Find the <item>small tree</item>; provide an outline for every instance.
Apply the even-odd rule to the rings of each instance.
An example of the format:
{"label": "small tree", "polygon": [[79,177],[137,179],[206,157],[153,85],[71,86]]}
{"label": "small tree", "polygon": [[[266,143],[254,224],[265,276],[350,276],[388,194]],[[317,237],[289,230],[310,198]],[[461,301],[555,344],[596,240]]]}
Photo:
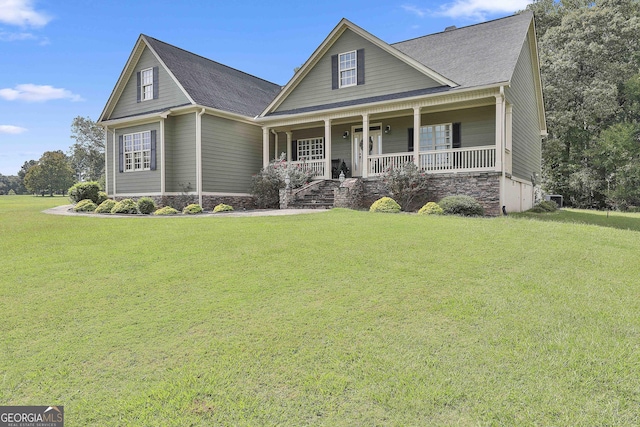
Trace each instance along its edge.
{"label": "small tree", "polygon": [[74,183],[74,172],[69,165],[68,160],[64,153],[60,151],[49,151],[44,153],[36,165],[30,167],[24,178],[24,185],[33,193],[43,193],[48,192],[51,197],[55,192],[60,192],[65,195],[67,189]]}
{"label": "small tree", "polygon": [[413,202],[418,198],[425,196],[428,188],[428,183],[426,174],[420,171],[414,163],[410,162],[398,167],[390,167],[383,176],[383,180],[393,197],[401,206],[404,211],[410,211],[413,206]]}
{"label": "small tree", "polygon": [[290,188],[294,189],[302,186],[308,182],[312,176],[312,172],[300,164],[293,165],[287,162],[283,154],[280,158],[272,162],[253,177],[252,184],[252,193],[256,199],[257,206],[264,208],[277,208],[279,205],[279,190],[285,188],[285,179],[288,174],[290,181]]}
{"label": "small tree", "polygon": [[76,174],[78,180],[97,181],[104,175],[105,161],[105,156],[104,152],[105,144],[105,134],[104,129],[88,117],[78,117],[74,118],[71,127],[71,138],[77,141],[69,148],[69,154],[70,162]]}

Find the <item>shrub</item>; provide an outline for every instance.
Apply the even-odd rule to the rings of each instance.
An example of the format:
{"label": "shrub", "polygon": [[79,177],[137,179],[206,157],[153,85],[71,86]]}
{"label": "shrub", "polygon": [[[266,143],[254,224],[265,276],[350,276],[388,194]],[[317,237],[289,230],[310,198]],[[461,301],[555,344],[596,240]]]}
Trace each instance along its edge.
{"label": "shrub", "polygon": [[547,211],[543,208],[538,205],[535,205],[535,206],[527,211],[527,212],[534,213],[546,213],[549,211]]}
{"label": "shrub", "polygon": [[402,166],[398,167],[392,167],[383,174],[383,181],[394,198],[401,205],[403,210],[408,211],[412,208],[412,202],[417,198],[425,195],[428,184],[426,174],[420,171],[414,163],[410,162]]}
{"label": "shrub", "polygon": [[423,206],[419,211],[418,213],[422,215],[441,215],[443,214],[443,210],[437,203],[433,202],[429,202]]}
{"label": "shrub", "polygon": [[15,193],[14,189],[10,189],[8,193],[6,194],[11,195],[16,195],[16,191]]}
{"label": "shrub", "polygon": [[95,209],[95,213],[110,213],[117,202],[116,201],[111,199],[108,199],[104,201]]}
{"label": "shrub", "polygon": [[137,214],[137,207],[136,202],[131,199],[123,199],[115,204],[111,211],[112,214]]}
{"label": "shrub", "polygon": [[539,202],[536,206],[540,207],[542,209],[547,212],[555,212],[557,209],[557,204],[552,201],[544,200]]}
{"label": "shrub", "polygon": [[70,200],[74,203],[77,203],[82,200],[88,199],[97,204],[99,200],[99,196],[100,188],[98,182],[93,181],[89,182],[81,182],[77,183],[70,188],[69,188],[68,192]]}
{"label": "shrub", "polygon": [[137,202],[137,208],[139,213],[144,214],[149,214],[153,213],[156,209],[156,206],[154,200],[148,197],[141,197]]}
{"label": "shrub", "polygon": [[164,207],[159,209],[154,212],[153,215],[175,215],[179,213],[179,211],[170,206],[166,206]]}
{"label": "shrub", "polygon": [[442,199],[438,204],[442,209],[444,214],[468,216],[484,216],[484,208],[472,197],[464,195],[457,195],[455,196],[448,196]]}
{"label": "shrub", "polygon": [[234,210],[232,206],[224,204],[218,204],[218,205],[214,207],[213,212],[216,213],[221,212],[232,211]]}
{"label": "shrub", "polygon": [[107,193],[103,191],[99,191],[98,194],[97,200],[94,202],[98,205],[102,204],[104,201],[108,199],[108,197]]}
{"label": "shrub", "polygon": [[202,207],[198,204],[190,204],[185,207],[182,212],[184,214],[198,214],[203,212],[203,211]]}
{"label": "shrub", "polygon": [[92,201],[88,199],[86,199],[78,202],[74,208],[75,213],[76,212],[94,212],[97,207],[97,205]]}
{"label": "shrub", "polygon": [[312,175],[311,171],[302,164],[291,165],[287,163],[286,159],[283,155],[263,169],[253,177],[252,182],[251,191],[255,198],[257,206],[263,208],[275,208],[279,207],[279,190],[285,188],[285,178],[288,173],[290,180],[290,188],[294,189],[302,186],[311,180]]}
{"label": "shrub", "polygon": [[370,212],[396,213],[400,212],[401,208],[399,204],[396,201],[389,197],[384,197],[379,199],[372,204],[370,208]]}

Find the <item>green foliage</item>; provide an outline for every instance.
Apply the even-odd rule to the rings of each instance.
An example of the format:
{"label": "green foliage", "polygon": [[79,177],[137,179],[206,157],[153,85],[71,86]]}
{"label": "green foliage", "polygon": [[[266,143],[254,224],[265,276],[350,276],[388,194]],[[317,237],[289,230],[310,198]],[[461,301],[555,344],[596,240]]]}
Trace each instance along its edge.
{"label": "green foliage", "polygon": [[179,213],[179,211],[170,206],[166,206],[164,207],[159,209],[154,212],[153,215],[158,215],[162,216],[169,215],[175,215]]}
{"label": "green foliage", "polygon": [[203,212],[203,211],[202,207],[198,204],[189,204],[183,209],[182,213],[185,214],[198,214]]}
{"label": "green foliage", "polygon": [[296,165],[288,164],[283,154],[279,159],[272,162],[252,178],[252,185],[251,192],[255,197],[257,206],[261,208],[279,208],[279,190],[285,188],[285,178],[288,173],[290,180],[290,187],[293,189],[301,187],[310,181],[312,174],[310,170],[303,165],[297,164]]}
{"label": "green foliage", "polygon": [[95,213],[111,213],[112,210],[117,203],[116,201],[111,199],[106,199],[108,200],[105,200],[95,209]]}
{"label": "green foliage", "polygon": [[423,206],[419,211],[418,213],[422,215],[441,215],[443,214],[443,210],[437,203],[433,202],[429,202]]}
{"label": "green foliage", "polygon": [[413,201],[417,198],[423,197],[426,193],[428,187],[428,183],[426,174],[420,171],[412,161],[402,166],[398,167],[392,167],[383,174],[383,180],[393,197],[401,205],[403,210],[407,211],[411,210]]}
{"label": "green foliage", "polygon": [[557,210],[558,206],[554,201],[544,200],[542,201],[541,201],[535,205],[548,212],[554,212]]}
{"label": "green foliage", "polygon": [[542,207],[538,205],[536,205],[527,211],[525,212],[534,213],[548,213],[548,211]]}
{"label": "green foliage", "polygon": [[137,202],[137,208],[139,213],[144,214],[149,214],[153,213],[156,209],[156,206],[154,200],[148,197],[141,197]]}
{"label": "green foliage", "polygon": [[77,141],[69,148],[69,155],[70,163],[75,172],[78,180],[99,181],[104,175],[105,160],[104,153],[104,145],[105,139],[104,132],[104,128],[88,117],[82,117],[78,116],[73,119],[71,127],[71,138]]}
{"label": "green foliage", "polygon": [[[66,155],[60,151],[47,151],[41,157],[37,164],[30,167],[25,175],[24,184],[30,192],[35,194],[40,193],[43,195],[47,192],[52,197],[55,191],[64,194],[75,180],[73,171],[70,166]],[[76,202],[83,199],[77,199]]]}
{"label": "green foliage", "polygon": [[103,191],[99,191],[98,194],[97,201],[96,199],[96,204],[100,204],[106,200],[108,199],[108,197],[107,193]]}
{"label": "green foliage", "polygon": [[15,193],[14,189],[10,189],[8,193],[8,195],[16,195],[16,191]]}
{"label": "green foliage", "polygon": [[102,203],[101,199],[100,190],[100,185],[96,182],[79,182],[75,184],[68,190],[69,198],[74,204],[81,200],[87,199],[91,200],[95,203],[98,204]]}
{"label": "green foliage", "polygon": [[136,214],[138,213],[137,209],[137,205],[135,201],[129,198],[120,201],[115,204],[111,211],[112,214]]}
{"label": "green foliage", "polygon": [[389,197],[384,197],[377,200],[371,205],[369,210],[370,212],[393,213],[397,213],[401,211],[401,206],[393,199]]}
{"label": "green foliage", "polygon": [[444,214],[451,215],[474,216],[484,216],[484,208],[472,197],[464,195],[455,195],[453,196],[448,196],[440,200],[438,204],[442,209]]}
{"label": "green foliage", "polygon": [[219,204],[214,207],[213,212],[216,213],[221,212],[232,211],[234,210],[232,206],[224,204]]}
{"label": "green foliage", "polygon": [[79,201],[73,208],[75,212],[93,212],[96,210],[97,206],[93,201],[88,199],[86,199]]}

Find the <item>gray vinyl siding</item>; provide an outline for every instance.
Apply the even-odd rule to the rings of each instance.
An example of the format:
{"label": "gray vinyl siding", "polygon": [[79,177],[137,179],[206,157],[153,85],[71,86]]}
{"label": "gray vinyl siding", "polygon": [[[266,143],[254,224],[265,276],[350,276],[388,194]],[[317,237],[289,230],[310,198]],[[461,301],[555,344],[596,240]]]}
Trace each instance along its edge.
{"label": "gray vinyl siding", "polygon": [[508,102],[512,104],[512,175],[523,179],[530,180],[533,172],[540,174],[541,168],[541,142],[538,111],[531,52],[529,48],[529,38],[527,37],[520,54],[511,83],[511,87],[506,89],[506,97]]}
{"label": "gray vinyl siding", "polygon": [[[369,97],[403,92],[420,89],[441,86],[440,84],[409,65],[403,62],[350,30],[346,30],[275,111],[285,111],[305,107],[314,106]],[[331,55],[353,51],[364,47],[365,84],[332,90],[332,74]]]}
{"label": "gray vinyl siding", "polygon": [[[205,114],[202,118],[202,140],[203,192],[240,193],[249,193],[252,176],[256,174],[262,166],[262,128],[256,126]],[[279,139],[279,149],[283,142],[286,150],[286,137]],[[274,139],[272,134],[270,139]]]}
{"label": "gray vinyl siding", "polygon": [[[188,99],[149,49],[145,47],[143,52],[130,77],[114,109],[109,118],[114,119],[133,115],[189,103]],[[158,80],[159,84],[158,95],[158,99],[149,100],[137,102],[137,72],[154,66],[158,66]]]}
{"label": "gray vinyl siding", "polygon": [[166,191],[172,193],[193,192],[197,191],[196,170],[196,112],[177,116],[170,116],[165,122],[165,148],[166,152],[165,161],[165,167],[166,181],[165,185]]}
{"label": "gray vinyl siding", "polygon": [[110,129],[106,134],[105,149],[105,164],[106,178],[105,184],[106,186],[105,191],[109,196],[113,195],[113,181],[114,177],[113,168],[113,163],[114,159],[113,152],[113,133]]}
{"label": "gray vinyl siding", "polygon": [[[161,176],[159,166],[156,170],[125,172],[119,173],[119,158],[116,158],[116,194],[127,194],[142,195],[154,193],[159,193],[161,189]],[[159,136],[160,128],[159,122],[147,124],[124,128],[116,129],[115,148],[116,157],[119,157],[119,136],[127,134],[155,130]],[[157,164],[160,165],[160,144],[157,144],[156,153]]]}

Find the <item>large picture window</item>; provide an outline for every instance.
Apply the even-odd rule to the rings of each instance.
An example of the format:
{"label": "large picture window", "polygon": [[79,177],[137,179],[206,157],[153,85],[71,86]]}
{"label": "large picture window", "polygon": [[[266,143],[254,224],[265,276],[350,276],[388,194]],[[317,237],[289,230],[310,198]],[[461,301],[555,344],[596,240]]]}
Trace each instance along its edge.
{"label": "large picture window", "polygon": [[123,135],[124,172],[151,170],[151,132],[149,131],[142,132]]}
{"label": "large picture window", "polygon": [[339,77],[340,87],[344,87],[353,86],[357,84],[357,60],[356,51],[350,51],[352,52],[343,53],[339,55]]}
{"label": "large picture window", "polygon": [[297,160],[319,160],[324,159],[324,138],[313,138],[309,139],[301,139],[297,141]]}
{"label": "large picture window", "polygon": [[452,142],[451,123],[446,124],[442,124],[423,126],[420,129],[420,151],[444,150],[452,148]]}

